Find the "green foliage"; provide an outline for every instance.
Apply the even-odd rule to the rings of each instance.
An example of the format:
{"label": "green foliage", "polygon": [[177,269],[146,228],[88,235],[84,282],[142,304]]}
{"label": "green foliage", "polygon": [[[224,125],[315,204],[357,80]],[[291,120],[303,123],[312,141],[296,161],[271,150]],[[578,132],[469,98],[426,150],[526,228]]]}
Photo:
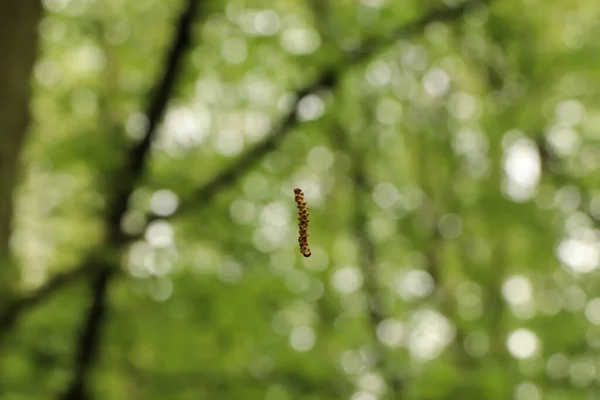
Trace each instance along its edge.
{"label": "green foliage", "polygon": [[[88,372],[90,389],[97,399],[264,399],[272,400],[379,399],[596,399],[600,340],[599,261],[600,173],[597,37],[600,5],[592,0],[567,1],[503,0],[469,3],[465,11],[421,26],[396,39],[391,35],[445,5],[438,1],[295,1],[217,0],[201,6],[193,26],[192,41],[138,186],[130,197],[122,225],[128,236],[106,296],[106,316]],[[17,194],[16,228],[13,241],[20,277],[10,288],[25,297],[76,266],[91,252],[118,252],[106,231],[106,211],[116,187],[128,178],[128,150],[139,143],[145,130],[147,106],[163,70],[184,1],[48,1],[40,30],[41,50],[32,81],[34,121],[22,159],[26,170]],[[77,354],[93,300],[94,268],[19,314],[18,324],[0,335],[0,400],[59,398],[78,369]],[[298,253],[293,188],[302,187],[310,210],[310,259]],[[296,94],[328,70],[335,71],[336,81],[298,100]],[[240,165],[235,163],[266,141],[268,151]],[[200,189],[230,167],[232,171],[206,192]],[[350,53],[358,47],[370,53],[355,63]],[[283,123],[292,107],[298,107],[295,119]],[[145,226],[150,215],[162,216]],[[272,136],[282,125],[285,135]]]}

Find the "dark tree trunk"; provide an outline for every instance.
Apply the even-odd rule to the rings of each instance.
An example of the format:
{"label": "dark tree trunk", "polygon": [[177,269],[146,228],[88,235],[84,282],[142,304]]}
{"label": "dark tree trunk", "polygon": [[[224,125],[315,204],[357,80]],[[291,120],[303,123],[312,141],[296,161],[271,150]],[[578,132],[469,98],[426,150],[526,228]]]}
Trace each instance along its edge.
{"label": "dark tree trunk", "polygon": [[42,9],[40,0],[22,0],[18,1],[0,0],[0,190],[0,289],[7,290],[7,278],[14,275],[9,269],[9,241],[13,225],[14,190],[19,174],[19,164],[21,151],[30,120],[30,77],[37,54],[38,38],[37,28]]}

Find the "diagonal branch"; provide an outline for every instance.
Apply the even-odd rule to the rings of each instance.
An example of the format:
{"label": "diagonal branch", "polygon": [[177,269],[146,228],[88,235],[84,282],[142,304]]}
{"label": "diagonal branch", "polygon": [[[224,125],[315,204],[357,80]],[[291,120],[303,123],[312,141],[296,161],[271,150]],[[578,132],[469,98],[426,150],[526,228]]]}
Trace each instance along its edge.
{"label": "diagonal branch", "polygon": [[[147,112],[149,122],[144,139],[130,151],[128,159],[129,163],[124,183],[118,186],[116,195],[107,210],[106,219],[106,225],[108,236],[105,244],[117,253],[124,248],[127,243],[127,239],[120,230],[120,223],[127,209],[129,197],[144,174],[146,164],[149,154],[150,147],[156,133],[156,128],[166,109],[167,103],[173,92],[177,75],[181,68],[182,60],[191,44],[190,30],[199,4],[199,0],[189,0],[179,19],[177,32],[169,52],[164,73],[156,87]],[[60,400],[79,400],[87,398],[87,382],[89,373],[98,354],[101,340],[102,327],[106,320],[107,308],[107,294],[112,278],[119,269],[114,265],[102,263],[92,284],[93,300],[81,332],[74,361],[74,375],[65,392],[60,396]]]}
{"label": "diagonal branch", "polygon": [[277,149],[290,132],[299,125],[299,121],[297,113],[297,107],[298,103],[303,97],[316,91],[321,88],[325,89],[335,87],[340,76],[333,70],[327,70],[317,81],[306,88],[298,91],[295,95],[296,99],[296,103],[293,108],[283,120],[271,133],[268,137],[237,159],[233,164],[217,174],[196,191],[190,199],[182,204],[180,212],[185,212],[200,202],[208,202],[221,190],[229,186],[242,176],[249,171],[251,167],[273,151]]}
{"label": "diagonal branch", "polygon": [[42,302],[55,293],[72,282],[80,278],[86,272],[90,270],[90,262],[86,261],[80,266],[70,271],[56,275],[46,284],[35,292],[13,303],[0,314],[0,339],[13,327],[19,317],[26,311]]}

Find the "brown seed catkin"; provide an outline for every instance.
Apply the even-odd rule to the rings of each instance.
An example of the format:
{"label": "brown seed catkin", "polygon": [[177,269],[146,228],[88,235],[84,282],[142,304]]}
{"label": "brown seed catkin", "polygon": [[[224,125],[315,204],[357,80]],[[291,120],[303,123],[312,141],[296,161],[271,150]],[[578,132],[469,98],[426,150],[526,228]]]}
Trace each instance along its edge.
{"label": "brown seed catkin", "polygon": [[294,189],[295,196],[295,200],[297,204],[298,212],[298,216],[299,235],[298,239],[300,250],[304,257],[308,257],[312,254],[308,244],[308,228],[309,216],[307,203],[304,198],[304,194],[300,188]]}

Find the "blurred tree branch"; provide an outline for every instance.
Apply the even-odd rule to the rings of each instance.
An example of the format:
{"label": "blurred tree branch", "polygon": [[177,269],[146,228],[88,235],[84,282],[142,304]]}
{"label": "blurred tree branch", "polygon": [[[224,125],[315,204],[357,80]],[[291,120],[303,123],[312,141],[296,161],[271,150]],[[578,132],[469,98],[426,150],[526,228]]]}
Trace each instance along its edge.
{"label": "blurred tree branch", "polygon": [[107,290],[115,265],[102,265],[97,272],[98,276],[93,281],[93,288],[92,304],[88,312],[80,335],[75,354],[74,367],[74,375],[66,391],[60,398],[63,399],[84,399],[88,398],[86,384],[88,375],[94,360],[98,353],[98,349],[101,336],[101,329],[106,317],[107,307]]}
{"label": "blurred tree branch", "polygon": [[400,375],[395,372],[386,350],[377,335],[377,329],[385,317],[377,264],[376,246],[369,234],[368,199],[373,190],[367,175],[367,168],[365,160],[365,150],[355,151],[349,140],[347,131],[337,122],[332,137],[340,151],[348,156],[350,160],[350,178],[353,183],[353,197],[354,205],[352,226],[358,249],[359,263],[363,277],[367,301],[369,328],[372,338],[372,343],[382,364],[382,373],[388,387],[388,397],[392,399],[400,398],[405,384],[401,379]]}
{"label": "blurred tree branch", "polygon": [[[156,133],[156,128],[164,113],[168,101],[174,90],[177,75],[181,69],[183,57],[191,46],[191,28],[200,2],[196,0],[188,0],[177,24],[177,31],[170,47],[163,74],[153,91],[146,114],[148,122],[144,138],[129,151],[127,170],[115,177],[115,194],[107,209],[105,224],[107,237],[104,244],[118,253],[125,248],[128,241],[121,231],[121,221],[128,208],[128,200],[144,173],[152,142]],[[88,398],[87,391],[87,381],[90,370],[97,355],[101,339],[102,326],[106,319],[107,309],[107,295],[111,280],[118,270],[118,263],[100,263],[92,282],[92,302],[81,331],[74,361],[74,375],[64,394],[59,397],[63,400],[79,400]]]}
{"label": "blurred tree branch", "polygon": [[19,317],[28,309],[35,306],[65,286],[78,279],[87,272],[91,270],[90,266],[92,261],[88,259],[78,267],[67,272],[57,274],[45,285],[33,293],[24,297],[13,303],[0,314],[0,339],[13,327]]}
{"label": "blurred tree branch", "polygon": [[[232,164],[216,175],[197,190],[192,197],[182,202],[178,215],[195,208],[198,204],[207,203],[219,192],[233,183],[270,152],[276,149],[291,131],[300,124],[297,113],[298,102],[307,95],[323,89],[335,89],[341,76],[348,66],[357,65],[373,56],[381,49],[393,43],[400,38],[405,38],[422,31],[428,24],[438,21],[451,21],[460,18],[468,11],[470,6],[481,2],[472,0],[454,8],[445,7],[431,11],[419,19],[395,30],[385,38],[368,40],[363,46],[348,54],[348,63],[325,69],[313,83],[296,92],[296,101],[291,110],[265,139],[245,153]],[[41,288],[31,294],[8,305],[0,314],[0,328],[5,332],[13,326],[24,311],[39,303],[69,283],[75,281],[86,272],[91,270],[88,259],[84,263],[70,271],[52,278]],[[131,168],[137,164],[140,168],[151,141],[151,135],[147,134],[143,141],[131,153]],[[124,205],[130,192],[124,189],[134,184],[134,180],[130,180],[122,189],[119,202],[111,211],[110,220],[114,223],[125,209]],[[152,122],[152,115],[159,111],[160,105],[167,100],[159,89],[149,108],[148,115],[150,122],[147,130],[151,133],[159,119]],[[125,241],[118,229],[112,240]],[[164,82],[174,79],[174,74],[165,73]]]}
{"label": "blurred tree branch", "polygon": [[18,180],[21,149],[30,123],[30,97],[31,87],[30,80],[38,48],[38,33],[37,28],[41,13],[41,4],[39,0],[26,0],[20,2],[4,1],[0,3],[0,53],[2,57],[0,64],[0,293],[6,296],[15,280],[16,270],[12,268],[10,260],[9,241],[12,230],[14,210],[13,209],[14,189]]}

